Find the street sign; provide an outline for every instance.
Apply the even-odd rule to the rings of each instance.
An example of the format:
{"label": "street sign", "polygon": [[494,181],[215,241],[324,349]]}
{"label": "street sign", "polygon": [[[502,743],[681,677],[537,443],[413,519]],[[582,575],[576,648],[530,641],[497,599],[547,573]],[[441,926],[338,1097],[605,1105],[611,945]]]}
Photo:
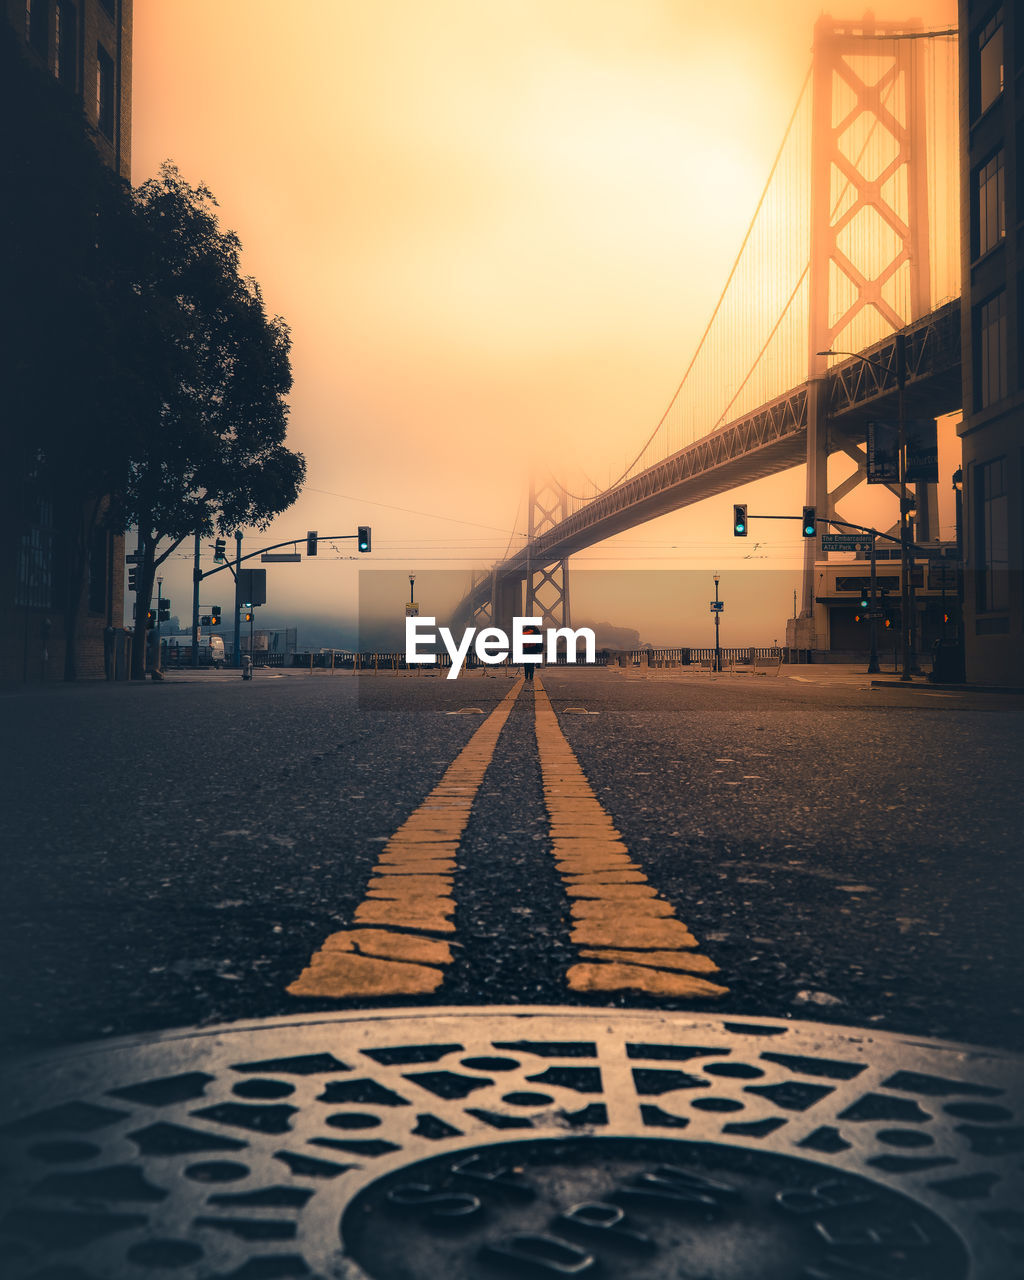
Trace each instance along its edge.
{"label": "street sign", "polygon": [[867,610],[866,617],[870,620],[872,619],[877,620],[883,620],[885,616],[884,610]]}
{"label": "street sign", "polygon": [[274,553],[263,553],[261,556],[261,563],[300,563],[302,558],[300,553]]}
{"label": "street sign", "polygon": [[821,545],[823,551],[848,552],[861,552],[870,553],[873,539],[870,535],[862,534],[840,534],[826,533],[821,535]]}
{"label": "street sign", "polygon": [[418,604],[414,602],[407,602],[405,605],[405,617],[419,617],[419,611]]}
{"label": "street sign", "polygon": [[710,610],[712,613],[724,611],[724,601],[710,601]]}
{"label": "street sign", "polygon": [[927,565],[929,590],[947,590],[956,588],[958,579],[958,565],[947,561],[932,561]]}

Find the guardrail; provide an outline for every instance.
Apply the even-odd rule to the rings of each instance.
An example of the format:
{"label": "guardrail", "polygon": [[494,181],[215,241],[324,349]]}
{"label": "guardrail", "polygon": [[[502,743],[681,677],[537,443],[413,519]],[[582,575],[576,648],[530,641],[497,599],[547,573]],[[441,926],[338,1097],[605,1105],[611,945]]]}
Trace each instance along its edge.
{"label": "guardrail", "polygon": [[[404,651],[369,651],[357,653],[327,650],[316,652],[299,652],[291,655],[290,666],[312,670],[321,669],[360,670],[365,671],[436,670],[451,668],[451,657],[447,652],[436,655],[432,662],[408,664]],[[604,649],[597,652],[594,663],[579,662],[571,665],[562,653],[554,663],[545,661],[544,666],[578,666],[640,665],[660,667],[667,666],[702,666],[714,661],[715,648],[681,647],[622,651]],[[779,663],[784,662],[784,651],[778,647],[722,648],[721,655],[723,666],[727,664],[732,668],[749,666],[768,661]],[[464,662],[464,669],[519,667],[508,657],[497,663],[484,663],[474,654],[468,654]],[[283,665],[283,655],[271,654],[269,665]],[[259,660],[268,656],[256,654],[256,665],[266,665]]]}

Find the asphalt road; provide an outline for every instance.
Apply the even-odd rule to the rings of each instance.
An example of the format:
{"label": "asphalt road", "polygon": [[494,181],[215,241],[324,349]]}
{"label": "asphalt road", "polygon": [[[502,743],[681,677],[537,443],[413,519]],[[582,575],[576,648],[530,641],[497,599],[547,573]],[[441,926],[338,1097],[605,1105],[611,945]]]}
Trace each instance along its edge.
{"label": "asphalt road", "polygon": [[[413,815],[431,823],[440,806],[425,800],[514,685],[504,674],[438,678],[260,672],[250,684],[232,674],[170,678],[160,685],[62,687],[2,693],[5,877],[0,913],[1,1017],[6,1051],[155,1029],[359,1006],[528,1004],[650,1007],[807,1018],[1024,1049],[1020,764],[1024,733],[1024,698],[868,688],[867,680],[806,668],[779,677],[548,670],[542,676],[558,725],[548,732],[551,752],[567,742],[584,779],[566,786],[568,812],[602,813],[624,868],[603,878],[630,886],[601,918],[632,918],[635,891],[688,929],[714,992],[659,994],[626,985],[597,990],[571,984],[581,959],[569,871],[553,855],[558,834],[542,790],[569,759],[564,750],[542,779],[531,687],[516,696],[479,783],[455,788],[469,815],[452,847],[452,929],[440,936],[451,954],[431,992],[325,997],[288,993],[329,937],[350,937],[398,829]],[[431,876],[413,874],[410,892],[428,894]]]}

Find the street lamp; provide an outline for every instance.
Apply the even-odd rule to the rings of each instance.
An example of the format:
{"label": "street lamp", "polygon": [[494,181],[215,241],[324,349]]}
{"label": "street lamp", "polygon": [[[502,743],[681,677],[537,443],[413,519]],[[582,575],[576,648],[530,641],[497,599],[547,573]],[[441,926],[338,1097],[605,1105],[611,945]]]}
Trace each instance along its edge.
{"label": "street lamp", "polygon": [[719,602],[719,586],[720,574],[716,571],[713,576],[715,587],[715,671],[721,673],[722,668],[721,663],[721,653],[719,639],[720,612],[717,607]]}
{"label": "street lamp", "polygon": [[[898,446],[897,455],[899,493],[899,524],[901,595],[901,635],[902,649],[900,682],[910,682],[914,663],[912,645],[910,562],[910,546],[908,517],[909,503],[907,488],[907,451],[905,390],[907,375],[905,333],[894,333],[897,383]],[[856,358],[889,374],[889,368],[879,361],[854,352],[830,350],[816,353],[822,356],[840,356]],[[878,672],[874,627],[875,622],[872,617],[872,652],[868,671]],[[872,538],[871,560],[872,564],[872,615],[875,611],[875,546]]]}
{"label": "street lamp", "polygon": [[415,599],[414,590],[415,574],[410,572],[409,576],[410,588],[410,604],[415,604]]}

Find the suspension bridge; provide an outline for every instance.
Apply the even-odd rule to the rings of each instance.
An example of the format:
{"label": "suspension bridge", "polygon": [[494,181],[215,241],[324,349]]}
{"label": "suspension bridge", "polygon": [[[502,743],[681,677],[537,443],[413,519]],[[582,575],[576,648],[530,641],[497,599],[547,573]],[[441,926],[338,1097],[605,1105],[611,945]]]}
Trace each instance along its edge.
{"label": "suspension bridge", "polygon": [[[488,618],[503,626],[520,611],[558,627],[569,623],[569,557],[582,549],[666,513],[799,465],[806,467],[806,502],[816,508],[824,531],[839,502],[867,479],[866,425],[869,419],[896,421],[899,382],[904,379],[905,411],[915,419],[933,419],[961,408],[959,269],[958,65],[955,30],[930,31],[917,23],[839,22],[824,16],[816,24],[809,68],[747,231],[706,328],[662,417],[619,476],[603,487],[589,481],[570,487],[553,479],[530,488],[528,541],[478,580],[455,611],[456,622]],[[829,647],[829,610],[815,598],[814,569],[828,558],[815,537],[806,543],[800,648]],[[913,487],[916,542],[937,537],[935,484],[920,482]],[[830,491],[828,459],[841,452],[854,468]]]}

